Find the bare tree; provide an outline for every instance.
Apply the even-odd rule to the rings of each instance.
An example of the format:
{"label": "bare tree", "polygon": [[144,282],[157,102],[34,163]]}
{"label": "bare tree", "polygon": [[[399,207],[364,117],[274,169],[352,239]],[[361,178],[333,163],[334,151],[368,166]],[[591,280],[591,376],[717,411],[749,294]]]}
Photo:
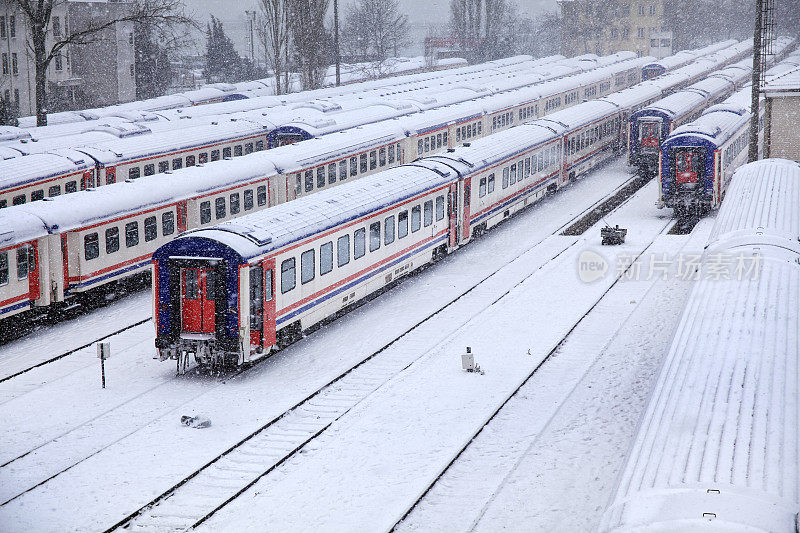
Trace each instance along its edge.
{"label": "bare tree", "polygon": [[[73,28],[55,35],[51,28],[51,19],[54,9],[67,4],[67,0],[10,0],[10,4],[18,6],[24,14],[31,41],[28,45],[35,61],[35,88],[37,125],[42,126],[47,125],[47,69],[51,62],[67,46],[78,46],[100,41],[105,30],[121,22],[134,22],[154,25],[162,30],[180,25],[194,24],[192,20],[184,14],[182,0],[138,0],[129,4],[129,8],[118,15],[100,20],[90,20],[86,26],[77,30]],[[48,36],[52,36],[52,40],[48,44]]]}
{"label": "bare tree", "polygon": [[259,6],[260,12],[257,30],[264,52],[267,63],[272,70],[275,77],[275,84],[276,94],[284,94],[289,92],[289,71],[288,58],[289,36],[289,0],[259,0]]}
{"label": "bare tree", "polygon": [[299,71],[302,88],[306,90],[318,88],[322,86],[331,50],[330,39],[324,25],[324,18],[328,8],[329,0],[288,0],[289,10],[289,27],[296,60]]}
{"label": "bare tree", "polygon": [[452,33],[468,60],[473,61],[478,61],[497,58],[509,45],[509,21],[513,22],[510,7],[505,0],[451,0],[450,8],[451,12],[450,24]]}
{"label": "bare tree", "polygon": [[388,57],[397,54],[398,49],[409,44],[409,31],[408,16],[400,13],[398,0],[358,0],[355,4],[351,4],[348,8],[346,16],[345,29],[343,33],[343,46],[349,55],[358,56],[367,61],[374,61],[379,75],[382,70],[382,65]]}

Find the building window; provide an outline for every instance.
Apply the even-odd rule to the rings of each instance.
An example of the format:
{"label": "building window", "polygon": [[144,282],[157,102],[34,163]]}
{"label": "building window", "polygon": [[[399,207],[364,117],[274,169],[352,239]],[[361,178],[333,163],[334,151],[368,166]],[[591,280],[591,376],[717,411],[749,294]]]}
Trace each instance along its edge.
{"label": "building window", "polygon": [[133,45],[134,43],[134,36],[132,32],[129,35],[129,44]]}
{"label": "building window", "polygon": [[53,30],[53,34],[56,38],[61,36],[61,30],[60,17],[56,16],[53,16],[52,19]]}
{"label": "building window", "polygon": [[6,21],[4,16],[0,16],[0,39],[6,39]]}
{"label": "building window", "polygon": [[645,29],[640,27],[639,29],[638,27],[637,36],[639,38],[644,38],[645,36]]}
{"label": "building window", "polygon": [[5,75],[9,74],[9,69],[8,54],[3,52],[2,57],[2,73]]}
{"label": "building window", "polygon": [[130,76],[132,77],[136,76],[135,75],[134,63],[129,66]]}
{"label": "building window", "polygon": [[622,29],[622,39],[628,39],[630,33],[629,28],[626,27]]}
{"label": "building window", "polygon": [[618,36],[618,32],[617,28],[611,28],[610,33],[610,35],[612,39],[616,39]]}
{"label": "building window", "polygon": [[15,16],[13,15],[9,17],[9,34],[11,38],[15,38],[16,36],[15,20]]}
{"label": "building window", "polygon": [[652,5],[649,7],[649,11],[650,15],[656,15],[657,9],[656,5]]}
{"label": "building window", "polygon": [[55,71],[59,71],[63,70],[63,61],[62,57],[60,53],[57,53],[54,57],[55,67]]}
{"label": "building window", "polygon": [[621,6],[622,14],[623,17],[627,17],[630,16],[630,6],[629,4],[625,4]]}
{"label": "building window", "polygon": [[638,14],[641,15],[645,15],[645,7],[644,5],[640,5],[639,7],[638,5]]}

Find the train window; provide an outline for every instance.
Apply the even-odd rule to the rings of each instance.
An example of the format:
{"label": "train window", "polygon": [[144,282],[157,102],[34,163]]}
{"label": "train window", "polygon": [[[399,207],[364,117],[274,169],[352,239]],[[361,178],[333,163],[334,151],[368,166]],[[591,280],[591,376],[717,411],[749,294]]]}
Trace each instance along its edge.
{"label": "train window", "polygon": [[369,156],[370,162],[370,167],[369,165],[370,170],[373,170],[377,168],[377,152],[374,150],[370,152]]}
{"label": "train window", "polygon": [[253,153],[254,149],[254,146],[252,142],[250,143],[246,143],[244,146],[244,152],[245,154],[249,154]]}
{"label": "train window", "polygon": [[414,232],[418,231],[421,227],[421,208],[419,205],[412,208],[411,217],[411,231]]}
{"label": "train window", "polygon": [[131,179],[137,179],[140,177],[141,173],[141,169],[138,167],[134,167],[129,169],[129,174],[128,178]]}
{"label": "train window", "polygon": [[333,268],[333,245],[332,241],[322,244],[320,248],[320,275],[328,274]]}
{"label": "train window", "polygon": [[[295,180],[295,194],[299,196],[301,194],[302,190],[302,185],[301,174],[297,172]],[[288,182],[288,178],[287,181]]]}
{"label": "train window", "polygon": [[461,132],[460,128],[456,128],[455,130],[456,134],[456,142],[460,142],[461,140]]}
{"label": "train window", "polygon": [[212,150],[210,154],[210,159],[213,163],[213,161],[218,161],[220,158],[220,150],[216,149],[218,150]]}
{"label": "train window", "polygon": [[[401,157],[401,150],[399,142],[396,146],[396,159],[398,163],[400,163]],[[445,137],[446,139],[446,135],[445,133]]]}
{"label": "train window", "polygon": [[240,211],[240,193],[231,193],[230,196],[230,211],[231,215],[237,215]]}
{"label": "train window", "polygon": [[197,277],[194,270],[186,270],[183,275],[184,281],[184,299],[194,300],[198,298],[198,292],[199,286]]}
{"label": "train window", "polygon": [[84,254],[86,260],[91,260],[97,258],[99,255],[99,238],[97,232],[86,235],[84,238]]}
{"label": "train window", "polygon": [[518,163],[518,181],[522,181],[524,177],[524,160],[520,160]]}
{"label": "train window", "polygon": [[379,249],[381,245],[381,226],[380,222],[375,222],[370,224],[370,246],[369,248],[370,252],[374,251]]}
{"label": "train window", "polygon": [[144,221],[144,232],[145,242],[157,239],[157,220],[155,216],[149,216]]}
{"label": "train window", "polygon": [[336,163],[332,163],[328,165],[328,180],[329,184],[331,184],[335,183],[336,179]]}
{"label": "train window", "polygon": [[28,274],[28,253],[27,246],[22,246],[17,249],[16,256],[17,254],[17,277],[19,281],[26,278]]}
{"label": "train window", "polygon": [[495,115],[492,120],[492,130],[498,129],[497,128],[497,118]]}
{"label": "train window", "polygon": [[[490,194],[494,191],[495,185],[495,177],[494,173],[493,173],[488,176],[487,183],[487,193]],[[438,218],[438,213],[437,215],[437,220]]]}
{"label": "train window", "polygon": [[8,253],[4,251],[0,253],[0,286],[8,284],[9,278]]}
{"label": "train window", "polygon": [[477,122],[477,133],[478,135],[482,135],[482,121],[478,121],[480,122]]}
{"label": "train window", "polygon": [[311,281],[315,278],[315,249],[305,251],[301,255],[301,283],[305,284]]}
{"label": "train window", "polygon": [[387,148],[383,147],[379,149],[379,166],[381,166],[382,167],[386,165],[386,149]]}
{"label": "train window", "polygon": [[144,174],[145,176],[149,176],[155,174],[155,165],[151,163],[151,164],[144,165]]}
{"label": "train window", "polygon": [[211,210],[210,201],[203,201],[200,205],[200,210],[201,224],[205,224],[210,222],[212,218],[211,214]]}
{"label": "train window", "polygon": [[172,160],[172,169],[174,170],[181,169],[183,165],[183,161],[182,158],[176,158]]}
{"label": "train window", "polygon": [[366,231],[364,227],[360,229],[355,231],[354,236],[354,259],[360,258],[364,256],[366,252]]}
{"label": "train window", "polygon": [[273,298],[273,269],[269,269],[265,272],[264,281],[264,301],[271,301]]}
{"label": "train window", "polygon": [[233,153],[234,157],[238,157],[242,156],[243,152],[243,150],[242,145],[235,145],[233,148]]}
{"label": "train window", "polygon": [[436,135],[436,148],[438,149],[442,147],[442,134],[440,133]]}
{"label": "train window", "polygon": [[65,184],[65,194],[67,194],[77,192],[77,182],[75,181],[70,181]]}
{"label": "train window", "polygon": [[462,132],[462,140],[466,139],[471,136],[470,134],[471,130],[470,125],[465,125],[467,126],[462,126],[461,130]]}
{"label": "train window", "polygon": [[119,238],[119,229],[116,227],[106,229],[105,234],[105,243],[106,253],[109,254],[113,253],[119,250],[120,243]]}
{"label": "train window", "polygon": [[350,259],[350,235],[345,235],[338,238],[337,241],[337,265],[341,267],[349,263]]}
{"label": "train window", "polygon": [[257,200],[258,206],[262,207],[267,204],[267,189],[265,185],[257,187]]}
{"label": "train window", "polygon": [[480,180],[479,185],[479,197],[484,197],[486,194],[487,182],[487,178],[483,176]]}
{"label": "train window", "polygon": [[392,214],[392,216],[386,217],[384,223],[384,244],[388,245],[395,241],[395,218]]}
{"label": "train window", "polygon": [[418,139],[418,154],[422,154],[424,150],[424,142],[421,138],[419,141]]}
{"label": "train window", "polygon": [[400,239],[405,238],[408,234],[409,229],[408,224],[408,211],[403,211],[398,214],[398,238]]}
{"label": "train window", "polygon": [[393,164],[395,160],[395,156],[394,145],[389,145],[388,148],[388,162],[389,164]]}
{"label": "train window", "polygon": [[217,220],[222,219],[226,217],[226,202],[224,197],[219,197],[221,198],[216,198],[215,203],[215,215]]}
{"label": "train window", "polygon": [[175,230],[175,214],[172,212],[166,212],[162,214],[162,234],[165,236],[173,234]]}
{"label": "train window", "polygon": [[350,176],[356,176],[358,172],[358,166],[357,159],[355,156],[350,158]]}
{"label": "train window", "polygon": [[158,172],[161,173],[165,172],[169,170],[169,161],[161,161],[159,162],[158,163]]}
{"label": "train window", "polygon": [[516,164],[512,164],[510,167],[510,184],[512,185],[516,183]]}
{"label": "train window", "polygon": [[425,137],[424,142],[424,151],[426,152],[430,151],[430,139],[429,137]]}
{"label": "train window", "polygon": [[208,153],[206,152],[202,152],[198,154],[198,163],[203,164],[207,163],[208,161]]}
{"label": "train window", "polygon": [[531,174],[531,158],[527,158],[524,160],[525,166],[524,174],[526,178],[528,176]]}
{"label": "train window", "polygon": [[314,187],[313,170],[308,170],[306,171],[305,172],[305,191],[308,192],[312,191]]}
{"label": "train window", "polygon": [[339,179],[342,180],[346,180],[348,176],[347,165],[347,160],[345,159],[340,161],[339,162]]}
{"label": "train window", "polygon": [[232,150],[231,147],[224,147],[222,151],[222,155],[223,159],[230,159],[232,154]]}
{"label": "train window", "polygon": [[18,195],[12,198],[12,205],[18,205],[25,204],[26,202],[26,196],[24,195]]}
{"label": "train window", "polygon": [[295,288],[296,282],[295,258],[291,258],[290,259],[284,260],[281,265],[281,291],[283,295]]}
{"label": "train window", "polygon": [[507,167],[503,169],[503,189],[507,188],[509,185],[509,170]]}
{"label": "train window", "polygon": [[126,224],[125,229],[126,243],[126,247],[133,247],[139,244],[139,235],[138,222],[134,221]]}
{"label": "train window", "polygon": [[254,208],[254,199],[253,190],[245,190],[243,195],[244,201],[244,211],[248,211]]}
{"label": "train window", "polygon": [[190,167],[195,166],[196,162],[196,157],[193,155],[190,155],[186,156],[186,168]]}
{"label": "train window", "polygon": [[326,182],[326,171],[324,166],[321,166],[317,168],[317,188],[321,188],[325,186]]}
{"label": "train window", "polygon": [[542,171],[544,168],[544,152],[540,151],[538,155],[538,160],[537,171]]}
{"label": "train window", "polygon": [[32,191],[31,196],[31,201],[35,201],[40,200],[44,198],[44,191],[42,190],[35,190],[37,191]]}
{"label": "train window", "polygon": [[255,150],[258,151],[263,151],[265,148],[265,142],[262,140],[257,140],[255,144]]}
{"label": "train window", "polygon": [[471,128],[472,130],[472,137],[478,136],[477,135],[477,123],[473,123]]}
{"label": "train window", "polygon": [[433,200],[429,200],[424,203],[424,226],[426,227],[430,226],[433,222]]}
{"label": "train window", "polygon": [[361,155],[360,153],[359,165],[359,169],[360,173],[364,173],[367,172],[367,155],[366,153],[362,153]]}
{"label": "train window", "polygon": [[445,218],[445,199],[444,195],[436,196],[436,220],[439,221]]}

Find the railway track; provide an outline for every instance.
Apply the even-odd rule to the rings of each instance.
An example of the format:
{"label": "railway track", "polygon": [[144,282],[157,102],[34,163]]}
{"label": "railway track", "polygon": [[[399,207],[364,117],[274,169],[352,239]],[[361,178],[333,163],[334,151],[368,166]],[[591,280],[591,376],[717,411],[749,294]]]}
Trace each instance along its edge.
{"label": "railway track", "polygon": [[[334,423],[381,386],[430,351],[430,346],[420,346],[413,338],[413,333],[432,327],[432,319],[445,313],[457,303],[475,293],[500,271],[496,271],[480,280],[393,339],[312,393],[235,444],[146,504],[106,530],[151,531],[184,531],[198,526],[277,468],[293,457]],[[559,251],[512,286],[479,307],[477,314],[497,303],[536,272],[576,244],[578,239],[562,246]],[[626,188],[628,181],[584,210],[551,234],[556,234],[591,212]],[[461,315],[447,319],[459,330],[475,316],[474,312],[465,318]],[[547,236],[528,247],[505,265],[511,265],[543,242]],[[625,202],[617,202],[617,207]]]}
{"label": "railway track", "polygon": [[390,531],[394,531],[411,513],[457,461],[470,446],[501,412],[506,405],[523,389],[546,363],[550,361],[571,335],[592,312],[603,299],[623,278],[626,273],[632,268],[634,263],[648,251],[658,237],[667,234],[674,222],[671,218],[664,225],[661,230],[645,248],[635,256],[628,267],[618,275],[608,288],[603,292],[589,308],[569,329],[544,357],[521,381],[518,386],[513,389],[490,415],[484,419],[476,431],[465,440],[465,444],[458,449],[447,464],[441,470],[429,483],[426,487],[395,523]]}

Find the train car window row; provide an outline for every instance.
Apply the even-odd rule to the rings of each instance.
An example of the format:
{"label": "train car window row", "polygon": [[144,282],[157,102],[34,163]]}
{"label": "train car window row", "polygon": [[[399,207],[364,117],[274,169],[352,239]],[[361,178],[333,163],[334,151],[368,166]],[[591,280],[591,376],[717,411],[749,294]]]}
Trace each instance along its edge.
{"label": "train car window row", "polygon": [[[16,249],[16,278],[20,281],[28,278],[29,274],[36,270],[36,260],[34,248],[30,245],[22,245]],[[10,266],[8,258],[8,251],[4,251],[0,253],[0,286],[8,285],[10,278]]]}
{"label": "train car window row", "polygon": [[492,128],[493,131],[499,128],[503,128],[509,125],[513,125],[513,119],[514,115],[513,112],[509,112],[493,117],[493,121]]}
{"label": "train car window row", "polygon": [[[379,221],[372,222],[367,226],[355,230],[352,236],[353,245],[352,254],[353,259],[359,259],[367,254],[367,229],[369,233],[369,252],[379,251],[382,244],[387,246],[409,235],[409,210],[405,209],[396,214],[384,217],[383,222]],[[433,199],[427,200],[421,205],[411,207],[411,232],[417,232],[423,227],[431,226],[435,220],[440,221],[445,218],[445,195],[440,195]],[[311,248],[300,253],[300,277],[301,285],[313,281],[316,276],[316,248]],[[283,295],[296,287],[296,258],[288,258],[281,263],[281,290]],[[322,276],[333,271],[333,241],[328,241],[319,247],[319,275]],[[337,238],[336,243],[337,266],[342,267],[350,263],[351,255],[351,234],[346,234]],[[381,235],[383,230],[383,240]]]}
{"label": "train car window row", "polygon": [[[298,194],[303,190],[308,193],[326,186],[337,183],[337,162],[331,162],[315,168],[295,173],[296,190]],[[384,167],[395,162],[395,153],[400,153],[399,144],[395,152],[395,144],[369,152],[369,169],[374,170],[379,167]],[[350,176],[357,176],[359,172],[359,157],[361,162],[360,169],[361,173],[367,172],[367,153],[350,158]],[[340,181],[348,179],[348,159],[343,159],[338,162],[338,177]]]}
{"label": "train car window row", "polygon": [[566,104],[570,104],[576,101],[578,97],[578,93],[577,91],[573,91],[564,95],[564,103]]}
{"label": "train car window row", "polygon": [[731,164],[747,145],[748,143],[747,133],[743,133],[732,142],[729,147],[725,149],[723,160],[726,167]]}
{"label": "train car window row", "polygon": [[[551,145],[507,167],[503,168],[503,175],[502,188],[504,189],[529,176],[535,172],[541,172],[557,165],[560,159],[560,146],[555,145]],[[479,197],[492,193],[495,188],[495,178],[494,174],[490,174],[487,178],[482,178],[479,184]]]}
{"label": "train car window row", "polygon": [[589,87],[584,90],[584,97],[587,99],[591,99],[595,97],[597,93],[597,88],[593,86]]}
{"label": "train car window row", "polygon": [[610,91],[611,89],[611,83],[610,81],[600,82],[599,88],[600,92],[604,94]]}
{"label": "train car window row", "polygon": [[538,104],[537,106],[529,105],[519,109],[519,120],[521,121],[536,117],[536,111],[538,108]]}
{"label": "train car window row", "polygon": [[560,108],[562,104],[562,96],[552,98],[548,99],[545,104],[545,112],[546,114],[553,110]]}

